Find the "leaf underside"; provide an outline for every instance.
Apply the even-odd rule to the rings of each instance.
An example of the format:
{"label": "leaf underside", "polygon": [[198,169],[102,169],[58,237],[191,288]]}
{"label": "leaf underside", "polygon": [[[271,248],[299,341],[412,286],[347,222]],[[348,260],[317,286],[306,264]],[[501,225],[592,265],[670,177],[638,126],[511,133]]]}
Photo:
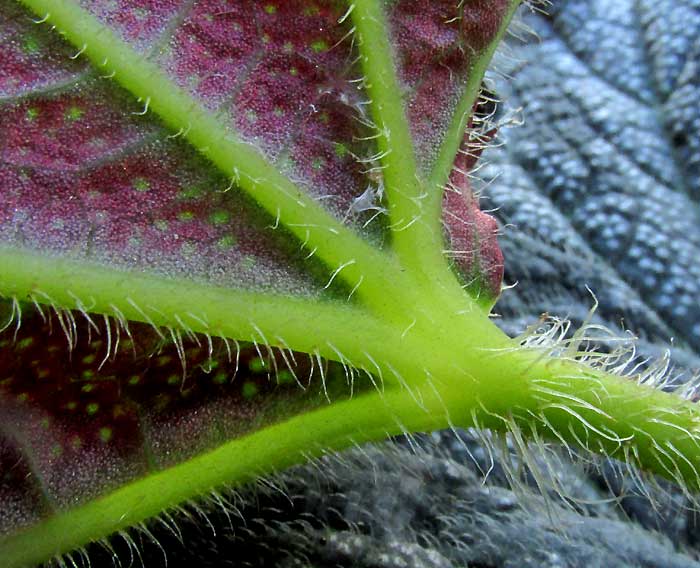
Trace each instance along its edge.
{"label": "leaf underside", "polygon": [[[208,165],[193,148],[173,137],[151,113],[141,116],[144,106],[78,58],[70,59],[77,51],[45,28],[33,25],[25,11],[7,0],[3,6],[0,32],[6,45],[1,84],[4,196],[1,227],[3,244],[129,269],[183,277],[229,287],[319,295],[325,282],[312,279],[302,251],[284,245],[289,239],[268,229],[276,219],[260,212],[240,191],[226,191],[232,181]],[[380,220],[363,227],[381,205],[375,194],[383,183],[374,127],[360,83],[363,75],[353,43],[349,18],[338,24],[346,8],[340,3],[231,3],[213,2],[144,2],[143,6],[110,8],[111,2],[89,2],[89,10],[168,73],[169,78],[215,115],[225,131],[259,148],[268,160],[321,203],[334,216],[380,244],[385,239]],[[392,9],[391,23],[408,116],[422,167],[428,171],[439,149],[442,135],[451,121],[469,69],[468,45],[459,27],[459,11],[452,2],[432,3],[428,9],[411,2],[398,2]],[[370,188],[368,198],[357,201]]]}
{"label": "leaf underside", "polygon": [[[2,532],[25,525],[55,511],[77,505],[137,478],[181,462],[225,441],[307,409],[339,399],[347,389],[343,373],[332,364],[324,363],[322,389],[319,370],[305,354],[282,354],[262,346],[229,344],[224,340],[193,336],[176,343],[148,325],[134,323],[107,357],[104,332],[97,338],[86,319],[72,322],[75,342],[71,347],[61,329],[66,322],[54,314],[43,316],[30,307],[18,332],[9,328],[1,335],[0,380],[2,439],[3,503]],[[117,324],[110,320],[108,324],[117,338]],[[359,381],[352,387],[361,392]]]}
{"label": "leaf underside", "polygon": [[[352,271],[341,271],[360,258],[338,265],[344,251],[333,245],[336,234],[392,263],[393,242],[412,226],[428,226],[438,249],[443,248],[470,294],[490,304],[499,293],[503,264],[492,221],[479,211],[462,168],[449,175],[475,97],[464,89],[481,70],[481,57],[500,33],[511,5],[506,2],[402,1],[376,4],[385,15],[384,32],[402,107],[392,142],[387,133],[394,123],[379,124],[366,76],[374,63],[361,52],[352,14],[345,2],[139,1],[123,6],[110,1],[80,2],[85,14],[112,32],[116,60],[119,42],[160,73],[161,89],[140,99],[121,85],[108,63],[92,65],[73,44],[11,0],[0,0],[0,247],[5,327],[0,336],[0,536],[11,534],[274,422],[374,386],[370,372],[358,380],[319,355],[336,358],[333,351],[315,352],[316,335],[304,340],[307,324],[289,313],[347,314],[349,304],[361,305],[370,297]],[[390,166],[404,145],[423,195],[413,200],[437,203],[435,219],[396,217],[387,196],[400,194]],[[202,289],[260,317],[236,331],[236,323],[213,328],[210,315],[202,317]],[[192,122],[177,125],[157,104],[174,93],[188,101]],[[256,157],[225,171],[210,155],[230,143]],[[287,211],[258,196],[276,191],[307,212],[308,224],[288,222]],[[214,119],[207,145],[190,138],[202,116]],[[298,334],[288,341],[273,334],[278,321]],[[31,262],[43,276],[40,284],[22,272]],[[149,282],[160,283],[147,302],[141,294]],[[451,183],[441,222],[441,189]],[[375,258],[365,269],[383,273]],[[187,303],[172,307],[177,292]],[[239,312],[215,315],[224,322]],[[256,306],[271,306],[263,316]],[[472,152],[467,139],[461,151]]]}

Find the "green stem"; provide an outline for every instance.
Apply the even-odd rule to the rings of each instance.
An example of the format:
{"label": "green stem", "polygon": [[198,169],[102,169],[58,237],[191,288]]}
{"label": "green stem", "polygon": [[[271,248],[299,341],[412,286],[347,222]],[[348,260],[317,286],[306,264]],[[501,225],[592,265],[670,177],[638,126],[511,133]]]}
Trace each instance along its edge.
{"label": "green stem", "polygon": [[393,248],[401,260],[411,259],[415,254],[416,243],[424,244],[423,234],[425,226],[424,213],[422,206],[425,188],[419,177],[413,141],[405,113],[403,91],[396,73],[397,65],[393,51],[389,42],[391,35],[384,11],[384,3],[377,0],[354,0],[352,12],[353,22],[357,34],[364,75],[364,81],[369,97],[370,106],[378,135],[377,141],[382,169],[384,187],[391,224]]}
{"label": "green stem", "polygon": [[339,355],[330,346],[347,351],[343,346],[360,344],[364,340],[378,342],[392,332],[392,328],[377,320],[360,307],[340,302],[223,288],[182,279],[164,278],[142,273],[121,271],[81,261],[43,256],[27,251],[0,247],[0,288],[5,296],[29,300],[56,307],[110,315],[126,319],[179,329],[184,325],[191,331],[245,341],[269,344],[309,353],[317,353],[336,361]]}
{"label": "green stem", "polygon": [[[425,301],[414,302],[393,321],[378,318],[361,307],[336,301],[278,295],[219,287],[183,279],[165,278],[142,273],[122,271],[76,260],[42,256],[26,251],[0,247],[0,288],[6,296],[62,308],[107,315],[182,330],[184,325],[189,331],[286,348],[301,352],[318,354],[325,358],[383,374],[387,382],[396,383],[398,379],[387,367],[378,372],[376,365],[384,360],[392,361],[401,375],[412,376],[415,363],[412,354],[428,347],[439,352],[440,345],[454,338],[442,332],[457,324],[465,330],[460,340],[473,346],[485,341],[494,346],[510,346],[510,340],[490,322],[485,314],[476,309],[463,313],[453,322],[443,323],[433,305]],[[451,367],[445,367],[440,374],[451,372]]]}
{"label": "green stem", "polygon": [[[443,194],[455,161],[455,157],[462,143],[474,107],[480,95],[482,82],[488,66],[522,0],[510,0],[509,9],[493,39],[484,50],[471,56],[471,64],[463,93],[459,100],[453,115],[453,119],[447,130],[440,146],[439,152],[429,177],[425,184],[428,193],[422,203],[424,228],[422,237],[424,240],[421,246],[414,246],[413,266],[422,272],[427,281],[441,280],[444,287],[451,287],[450,282],[441,275],[450,272],[448,260],[442,252],[444,248],[442,230],[442,206]],[[495,297],[476,301],[488,313],[494,305]]]}

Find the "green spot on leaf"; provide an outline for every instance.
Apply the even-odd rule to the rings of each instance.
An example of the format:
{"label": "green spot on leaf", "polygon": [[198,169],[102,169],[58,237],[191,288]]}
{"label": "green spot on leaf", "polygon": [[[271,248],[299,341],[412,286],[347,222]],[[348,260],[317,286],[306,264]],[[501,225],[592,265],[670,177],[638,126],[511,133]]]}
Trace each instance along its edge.
{"label": "green spot on leaf", "polygon": [[346,145],[342,143],[334,143],[334,152],[336,156],[341,158],[345,157],[348,153],[348,149]]}
{"label": "green spot on leaf", "polygon": [[249,363],[249,369],[254,372],[259,373],[268,370],[269,366],[268,362],[264,359],[258,357],[254,359]]}
{"label": "green spot on leaf", "polygon": [[17,348],[21,350],[30,347],[34,342],[34,338],[32,337],[27,337],[22,339],[17,342]]}
{"label": "green spot on leaf", "polygon": [[84,111],[80,108],[76,106],[71,106],[66,112],[64,116],[67,120],[71,121],[75,121],[80,119],[84,115]]}
{"label": "green spot on leaf", "polygon": [[99,429],[99,435],[100,439],[103,443],[107,443],[112,439],[113,435],[113,431],[111,428],[107,427],[103,427]]}
{"label": "green spot on leaf", "polygon": [[233,248],[237,242],[234,236],[226,235],[222,237],[217,241],[217,247],[222,250],[227,250]]}
{"label": "green spot on leaf", "polygon": [[31,107],[29,108],[28,108],[25,114],[25,118],[29,121],[33,121],[37,118],[39,114],[39,110],[37,108]]}
{"label": "green spot on leaf", "polygon": [[99,404],[94,402],[86,404],[86,410],[87,414],[91,416],[96,414],[99,410]]}
{"label": "green spot on leaf", "polygon": [[255,257],[251,256],[247,256],[241,261],[241,265],[244,269],[249,270],[255,267],[257,261],[256,261]]}
{"label": "green spot on leaf", "polygon": [[22,47],[23,51],[27,54],[34,54],[40,51],[40,44],[36,37],[30,35],[30,36],[26,37],[22,43]]}
{"label": "green spot on leaf", "polygon": [[197,250],[196,245],[191,242],[183,242],[180,248],[180,251],[183,257],[188,259],[193,257]]}
{"label": "green spot on leaf", "polygon": [[220,225],[224,224],[228,222],[230,218],[229,212],[225,210],[217,210],[210,215],[209,220],[213,225]]}
{"label": "green spot on leaf", "polygon": [[197,186],[187,186],[180,191],[178,195],[179,199],[188,200],[197,199],[201,197],[204,193],[204,191],[201,187]]}
{"label": "green spot on leaf", "polygon": [[284,385],[289,384],[295,382],[293,374],[287,369],[282,369],[277,375],[277,383],[280,385]]}
{"label": "green spot on leaf", "polygon": [[136,191],[141,192],[147,192],[150,188],[150,182],[143,178],[136,178],[133,183],[133,187]]}
{"label": "green spot on leaf", "polygon": [[251,399],[257,395],[259,391],[258,386],[254,382],[248,381],[243,384],[242,389],[242,393],[243,397],[247,400]]}
{"label": "green spot on leaf", "polygon": [[326,51],[328,49],[328,45],[325,40],[320,39],[322,40],[317,40],[311,43],[311,47],[314,52],[318,53]]}

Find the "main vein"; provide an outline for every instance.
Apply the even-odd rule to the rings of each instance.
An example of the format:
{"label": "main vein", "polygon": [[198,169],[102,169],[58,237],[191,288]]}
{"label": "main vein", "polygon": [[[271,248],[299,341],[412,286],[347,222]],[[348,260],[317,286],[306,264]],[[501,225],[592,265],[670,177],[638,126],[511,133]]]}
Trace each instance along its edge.
{"label": "main vein", "polygon": [[51,257],[0,247],[0,290],[7,296],[80,311],[88,317],[87,312],[107,314],[127,321],[136,321],[188,331],[292,349],[296,351],[320,354],[328,359],[340,360],[338,349],[349,356],[358,336],[377,343],[393,331],[359,307],[315,298],[293,297],[269,293],[223,288],[191,281],[132,272],[127,278],[117,269],[90,265],[80,261]]}
{"label": "main vein", "polygon": [[413,141],[405,111],[401,85],[396,72],[397,64],[390,42],[390,30],[382,2],[375,0],[357,0],[353,3],[352,16],[358,40],[364,75],[364,81],[374,122],[377,130],[378,160],[381,164],[386,200],[388,206],[394,247],[399,257],[411,259],[416,253],[415,248],[418,243],[425,243],[422,201],[425,197],[425,187],[419,176]]}

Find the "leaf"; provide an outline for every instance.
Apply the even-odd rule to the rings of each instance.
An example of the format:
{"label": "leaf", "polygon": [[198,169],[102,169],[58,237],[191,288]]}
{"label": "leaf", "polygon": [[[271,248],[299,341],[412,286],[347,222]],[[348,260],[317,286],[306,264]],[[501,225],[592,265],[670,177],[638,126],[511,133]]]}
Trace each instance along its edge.
{"label": "leaf", "polygon": [[443,196],[443,211],[442,215],[450,248],[445,251],[446,255],[454,258],[454,263],[466,281],[466,289],[477,299],[484,292],[488,301],[492,297],[497,297],[502,285],[504,270],[504,259],[497,238],[498,226],[494,218],[480,210],[478,197],[473,194],[470,176],[483,150],[496,133],[494,129],[480,135],[472,126],[462,143],[451,173],[448,187]]}
{"label": "leaf", "polygon": [[[687,46],[698,34],[695,20],[681,3],[636,3],[608,0],[597,2],[558,2],[548,9],[553,17],[527,16],[525,22],[539,37],[525,36],[525,43],[510,38],[511,60],[497,56],[492,76],[504,119],[517,108],[516,126],[501,128],[499,138],[504,145],[487,150],[479,175],[482,208],[491,209],[503,228],[499,240],[506,259],[506,282],[518,286],[503,293],[495,307],[501,326],[515,336],[544,312],[581,323],[587,318],[592,300],[588,285],[600,303],[592,321],[615,330],[623,326],[641,338],[636,345],[644,358],[658,359],[669,349],[676,380],[688,380],[700,366],[696,348],[639,285],[648,269],[642,257],[635,265],[615,263],[619,247],[608,246],[605,231],[586,231],[586,217],[592,210],[609,225],[623,199],[634,200],[635,207],[627,212],[632,228],[648,222],[644,207],[638,207],[638,186],[647,185],[639,168],[623,166],[618,182],[600,185],[602,167],[592,167],[588,157],[604,150],[616,163],[629,164],[619,146],[632,136],[616,131],[590,136],[589,113],[581,112],[577,101],[594,95],[607,99],[618,90],[655,91],[656,76],[676,76],[668,85],[678,85],[686,103],[677,108],[680,93],[671,88],[653,119],[634,140],[662,138],[667,149],[648,162],[658,170],[692,170],[688,163],[697,152],[678,152],[672,140],[675,129],[691,139],[697,130],[676,117],[698,115],[698,84],[688,70],[696,69],[697,53]],[[328,463],[321,474],[309,467],[285,482],[287,491],[302,509],[289,512],[292,524],[258,535],[265,543],[289,547],[296,555],[332,561],[345,556],[325,542],[349,545],[359,566],[371,565],[375,550],[390,556],[401,550],[424,553],[417,543],[432,539],[427,549],[435,565],[503,564],[509,559],[516,565],[542,566],[553,549],[564,564],[695,566],[697,547],[692,501],[674,486],[648,483],[639,488],[612,463],[601,471],[585,471],[563,458],[557,465],[557,478],[584,491],[584,514],[556,512],[551,522],[551,508],[562,504],[556,496],[543,511],[532,505],[537,488],[522,489],[526,497],[514,496],[498,473],[504,458],[496,455],[488,496],[482,495],[478,470],[452,433],[445,434],[436,450],[422,440],[419,455],[400,450],[401,473],[394,477],[397,467],[390,447],[369,459],[357,456],[362,465],[348,471],[349,456],[340,463]],[[683,232],[673,227],[676,220],[693,219],[696,193],[686,200],[684,190],[698,178],[686,173],[678,183],[660,184],[643,197],[646,204],[663,203],[662,218],[654,206],[658,248],[681,247],[690,259],[698,256],[688,241],[697,235],[697,228]],[[328,521],[328,526],[310,533],[323,541],[308,539],[305,529],[292,529],[294,519],[328,515],[322,504],[338,493],[344,496],[340,510],[361,511],[367,539],[357,543],[351,528]],[[679,276],[697,305],[693,279],[686,267],[668,265],[657,275],[659,287]],[[609,121],[631,115],[626,98],[595,107]],[[559,538],[551,529],[570,518],[577,527]],[[334,480],[332,487],[311,498],[317,478]],[[372,465],[381,469],[377,484],[367,484],[365,472]],[[564,203],[560,194],[563,187],[576,188],[576,198]],[[477,457],[483,448],[467,436],[467,448]],[[658,60],[675,61],[672,71],[656,70]],[[460,502],[455,484],[461,485],[470,496]],[[624,518],[607,503],[619,499]],[[408,487],[407,493],[391,498],[395,487]],[[503,503],[528,502],[503,512]],[[478,462],[485,470],[491,465],[486,455]],[[397,527],[390,522],[397,518],[410,520]],[[678,212],[676,202],[694,204]],[[192,555],[204,555],[208,542]],[[282,496],[272,504],[283,507]],[[654,24],[642,28],[640,19]],[[550,154],[536,151],[545,146]]]}
{"label": "leaf", "polygon": [[[7,48],[0,67],[2,207],[0,211],[0,293],[10,298],[0,353],[0,462],[3,472],[0,530],[9,540],[1,546],[10,565],[43,559],[135,523],[193,495],[269,467],[259,451],[235,459],[240,474],[223,473],[210,452],[259,430],[268,441],[256,445],[279,446],[278,466],[301,458],[290,438],[265,428],[378,386],[388,368],[362,341],[351,347],[342,337],[388,337],[386,326],[396,308],[390,305],[384,323],[347,302],[384,307],[383,294],[400,284],[399,266],[382,247],[414,251],[418,234],[439,245],[409,257],[443,267],[439,188],[446,182],[488,57],[513,8],[505,2],[457,5],[452,2],[348,5],[338,2],[144,2],[121,6],[110,2],[26,4],[41,16],[36,24],[17,2],[4,0],[0,12],[0,36]],[[480,279],[498,249],[488,226],[471,239],[458,265],[484,303],[491,303],[500,290],[500,271]],[[151,487],[167,485],[149,505],[140,496]],[[24,538],[46,540],[42,549],[27,553]],[[435,218],[422,219],[421,200],[432,201]],[[322,358],[365,369],[365,379]],[[193,483],[186,471],[216,470]],[[491,253],[478,258],[481,238],[490,240]],[[416,321],[397,319],[403,336]],[[179,481],[161,481],[158,472],[174,472]],[[69,535],[64,527],[78,523],[85,529]],[[106,512],[115,505],[121,512],[114,521]],[[314,437],[311,423],[301,429]]]}
{"label": "leaf", "polygon": [[[687,491],[698,484],[697,411],[686,390],[663,393],[665,374],[640,372],[621,379],[619,360],[585,351],[586,328],[558,344],[550,341],[557,327],[512,341],[488,319],[502,268],[489,223],[476,210],[458,150],[473,152],[471,135],[463,139],[488,61],[518,2],[399,2],[307,3],[143,2],[136,8],[98,2],[85,7],[74,1],[21,0],[48,28],[40,38],[24,13],[8,1],[3,32],[9,39],[3,146],[8,219],[0,259],[0,291],[11,299],[5,332],[7,375],[0,411],[3,461],[17,464],[3,489],[18,506],[8,514],[0,551],[9,567],[42,561],[145,521],[193,498],[331,450],[397,433],[458,426],[506,431],[530,464],[523,436],[552,439],[616,457],[672,479]],[[63,340],[68,342],[69,362],[51,355]],[[454,221],[464,213],[476,226],[460,232]],[[84,57],[93,67],[72,67]],[[466,262],[449,263],[454,251]]]}
{"label": "leaf", "polygon": [[[540,566],[550,561],[553,550],[564,564],[682,566],[695,565],[690,555],[698,551],[693,534],[695,518],[683,493],[669,485],[646,484],[640,489],[612,465],[605,467],[605,484],[599,471],[587,472],[563,459],[557,465],[557,479],[577,488],[572,495],[587,501],[584,514],[558,511],[558,499],[550,495],[549,509],[540,510],[531,503],[540,499],[522,488],[525,498],[511,492],[507,482],[498,475],[504,457],[495,455],[495,470],[489,474],[489,491],[484,493],[479,472],[465,448],[477,456],[485,453],[476,440],[466,437],[466,448],[450,432],[440,437],[437,449],[419,437],[420,453],[385,446],[366,457],[359,452],[324,462],[321,473],[315,465],[284,477],[285,496],[271,496],[272,503],[242,511],[246,518],[265,518],[265,527],[253,536],[230,541],[226,537],[206,538],[193,549],[182,553],[189,559],[239,558],[241,547],[257,546],[254,566],[270,565],[283,550],[297,558],[310,558],[314,567],[345,561],[360,566],[382,565],[379,556],[425,562],[430,566],[478,564]],[[503,326],[514,336],[544,312],[582,322],[590,311],[591,297],[585,285],[589,285],[600,302],[593,320],[616,330],[622,323],[641,337],[638,347],[645,357],[660,357],[677,334],[641,297],[633,281],[624,282],[624,271],[606,260],[610,256],[605,247],[593,250],[587,235],[575,231],[568,209],[558,210],[538,184],[538,171],[517,160],[517,143],[546,143],[545,134],[528,117],[539,109],[551,111],[550,92],[560,81],[548,81],[548,89],[511,69],[500,59],[496,67],[514,76],[498,83],[497,91],[505,96],[503,113],[522,104],[527,134],[512,141],[520,127],[500,131],[507,142],[502,148],[487,150],[488,162],[477,172],[487,182],[481,193],[482,201],[501,208],[494,213],[505,228],[499,240],[507,258],[507,280],[519,284],[503,294],[496,306]],[[515,67],[538,67],[538,75],[551,72],[550,58],[567,57],[568,64],[581,65],[567,50],[552,48],[554,33],[546,22],[526,20],[544,40],[541,44],[533,39],[522,54],[520,42],[512,41],[512,49],[518,60]],[[685,380],[700,364],[695,353],[675,340],[670,357]],[[611,29],[602,16],[619,22],[620,3],[610,0],[596,7],[597,16],[588,25],[600,30]],[[360,539],[350,523],[342,523],[327,507],[328,502],[353,520],[360,517],[363,533]],[[637,66],[627,54],[614,57],[614,63],[630,74]],[[550,170],[552,176],[567,178],[567,161]],[[299,527],[296,522],[310,517],[324,525],[320,527]],[[571,521],[576,528],[561,535],[551,529]],[[664,50],[670,51],[675,36],[662,32]],[[569,2],[563,12],[588,8]],[[625,517],[608,504],[617,498]],[[603,44],[603,35],[590,34],[592,43]],[[483,469],[491,466],[486,455],[478,461]],[[368,483],[366,472],[380,470]],[[602,201],[606,194],[599,191],[594,198]],[[181,550],[174,541],[169,549]],[[559,93],[560,101],[569,95]]]}

